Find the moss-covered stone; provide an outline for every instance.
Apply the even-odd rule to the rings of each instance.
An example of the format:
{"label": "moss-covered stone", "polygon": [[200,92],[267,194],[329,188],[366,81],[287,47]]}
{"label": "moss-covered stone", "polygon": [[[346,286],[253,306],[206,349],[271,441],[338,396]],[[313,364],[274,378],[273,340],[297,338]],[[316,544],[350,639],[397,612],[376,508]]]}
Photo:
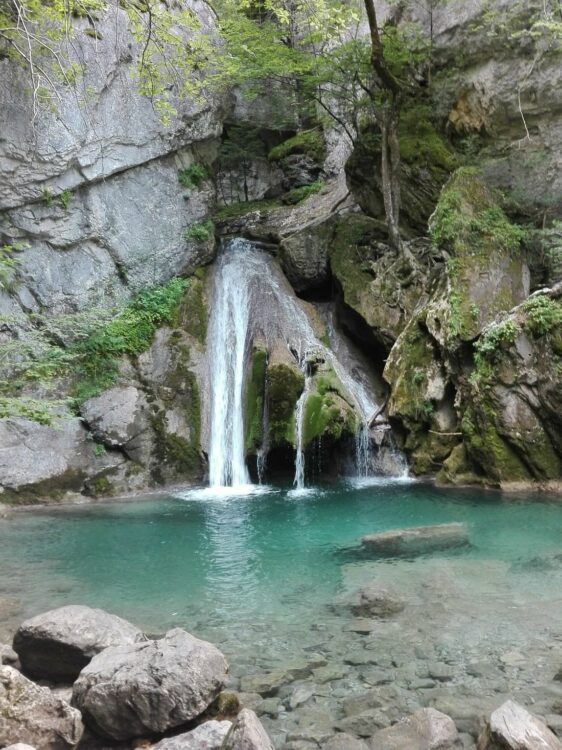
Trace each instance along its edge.
{"label": "moss-covered stone", "polygon": [[273,447],[289,444],[295,446],[295,413],[296,405],[304,387],[304,376],[299,370],[286,364],[278,364],[268,368],[267,379],[267,394],[269,445]]}
{"label": "moss-covered stone", "polygon": [[312,129],[300,131],[300,132],[270,150],[268,157],[271,161],[278,161],[292,154],[303,154],[309,157],[321,165],[326,157],[326,147],[323,135],[320,130]]}
{"label": "moss-covered stone", "polygon": [[454,346],[454,340],[471,341],[499,314],[507,311],[523,300],[528,293],[528,273],[520,251],[520,245],[523,234],[521,228],[511,223],[502,210],[497,197],[485,184],[476,170],[471,168],[460,168],[452,177],[444,188],[430,223],[430,231],[434,247],[449,254],[447,265],[447,283],[441,294],[434,297],[428,317],[428,324],[434,336],[445,346]]}
{"label": "moss-covered stone", "polygon": [[264,442],[264,410],[266,395],[266,384],[267,352],[262,349],[255,349],[252,354],[251,365],[246,387],[245,429],[246,433],[245,439],[246,451],[253,454]]}
{"label": "moss-covered stone", "polygon": [[352,410],[347,402],[339,395],[335,389],[327,389],[320,387],[317,392],[309,393],[305,403],[303,419],[303,443],[306,447],[314,440],[319,438],[337,441],[341,439],[345,433],[352,434],[357,430],[358,424]]}
{"label": "moss-covered stone", "polygon": [[189,283],[182,298],[176,317],[176,324],[203,344],[206,336],[208,320],[208,303],[206,291],[207,285],[207,271],[203,268],[199,268],[190,279]]}

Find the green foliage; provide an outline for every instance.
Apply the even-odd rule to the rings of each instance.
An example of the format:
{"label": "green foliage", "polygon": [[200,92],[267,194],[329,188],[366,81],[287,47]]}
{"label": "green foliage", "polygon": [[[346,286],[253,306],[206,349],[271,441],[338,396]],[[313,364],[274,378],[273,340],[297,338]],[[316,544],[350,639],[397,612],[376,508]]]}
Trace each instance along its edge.
{"label": "green foliage", "polygon": [[504,347],[514,343],[520,331],[518,323],[514,319],[510,318],[494,325],[485,331],[475,345],[475,369],[471,377],[471,382],[474,384],[487,379],[492,373],[491,367]]}
{"label": "green foliage", "polygon": [[61,415],[61,411],[67,405],[65,401],[61,400],[54,401],[40,400],[24,397],[8,397],[0,396],[0,418],[15,417],[27,419],[43,425],[50,425]]}
{"label": "green foliage", "polygon": [[66,211],[68,210],[71,201],[72,195],[71,190],[64,190],[58,197],[59,202],[61,207]]}
{"label": "green foliage", "polygon": [[221,143],[219,150],[219,158],[222,166],[227,167],[234,167],[260,157],[265,157],[266,154],[264,142],[260,137],[259,129],[244,125],[245,126],[229,126]]}
{"label": "green foliage", "polygon": [[181,186],[188,190],[192,190],[198,188],[208,177],[208,171],[204,164],[194,163],[178,172],[178,180]]}
{"label": "green foliage", "polygon": [[324,181],[317,181],[313,183],[293,189],[282,196],[282,202],[289,205],[295,205],[303,201],[309,197],[321,191],[324,186]]}
{"label": "green foliage", "polygon": [[242,216],[253,211],[266,211],[278,208],[280,204],[278,200],[273,199],[267,200],[243,201],[220,207],[215,214],[215,218],[219,221]]}
{"label": "green foliage", "polygon": [[539,295],[529,299],[523,304],[523,308],[526,314],[526,319],[524,324],[524,328],[536,337],[540,337],[549,333],[555,328],[562,325],[562,302],[559,300],[554,300],[544,295]]}
{"label": "green foliage", "polygon": [[13,289],[15,281],[15,274],[19,261],[15,254],[23,250],[27,246],[23,244],[5,244],[0,247],[0,289],[8,292]]}
{"label": "green foliage", "polygon": [[192,241],[203,242],[209,240],[214,234],[214,222],[210,219],[203,222],[197,222],[189,226],[184,232],[182,236],[187,241]]}
{"label": "green foliage", "polygon": [[42,191],[41,198],[42,200],[47,207],[50,208],[53,206],[54,198],[51,192],[48,188],[46,188]]}
{"label": "green foliage", "polygon": [[324,139],[322,133],[316,129],[300,131],[294,136],[274,147],[269,151],[268,158],[272,161],[278,161],[291,154],[304,154],[311,157],[317,164],[322,164],[326,156],[326,148]]}

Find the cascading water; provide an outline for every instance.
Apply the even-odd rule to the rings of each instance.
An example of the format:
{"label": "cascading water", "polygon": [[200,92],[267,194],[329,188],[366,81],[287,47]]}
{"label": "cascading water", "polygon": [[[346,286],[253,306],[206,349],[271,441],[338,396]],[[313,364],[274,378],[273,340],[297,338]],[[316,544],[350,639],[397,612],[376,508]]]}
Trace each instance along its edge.
{"label": "cascading water", "polygon": [[[214,276],[214,300],[209,327],[208,357],[211,393],[209,475],[211,487],[242,487],[250,482],[245,460],[244,410],[245,374],[251,343],[258,335],[270,347],[283,341],[296,360],[305,377],[305,387],[296,407],[296,434],[295,489],[303,490],[305,482],[305,457],[303,433],[305,408],[311,381],[309,361],[318,356],[331,365],[366,428],[359,436],[357,454],[358,473],[368,475],[371,466],[369,422],[377,408],[366,385],[352,375],[335,354],[318,339],[305,312],[279,269],[270,256],[245,239],[239,238],[226,243],[217,261]],[[261,483],[267,448],[263,444],[258,454],[258,475]]]}

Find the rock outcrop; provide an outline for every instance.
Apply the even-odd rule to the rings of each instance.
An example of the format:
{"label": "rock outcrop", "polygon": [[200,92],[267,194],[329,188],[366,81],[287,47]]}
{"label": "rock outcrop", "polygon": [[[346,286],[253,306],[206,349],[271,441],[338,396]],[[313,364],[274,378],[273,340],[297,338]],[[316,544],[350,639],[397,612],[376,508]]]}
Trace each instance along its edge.
{"label": "rock outcrop", "polygon": [[226,737],[222,746],[222,750],[274,750],[274,746],[263,726],[254,712],[248,709],[243,709],[238,715],[235,722]]}
{"label": "rock outcrop", "polygon": [[18,655],[24,672],[33,678],[61,682],[72,683],[94,656],[109,647],[136,643],[143,639],[141,631],[129,622],[102,610],[78,605],[70,605],[41,614],[23,622],[19,627],[14,637],[14,648]]}
{"label": "rock outcrop", "polygon": [[371,740],[372,746],[378,750],[460,750],[462,744],[454,722],[450,717],[432,708],[426,708],[415,713],[391,727],[383,729],[373,735]]}
{"label": "rock outcrop", "polygon": [[179,726],[200,715],[214,700],[224,685],[226,678],[227,664],[221,652],[209,643],[198,639],[180,629],[170,630],[162,639],[107,648],[96,656],[81,672],[73,687],[73,702],[82,712],[85,723],[103,736],[116,740],[124,740],[148,734],[161,733]]}
{"label": "rock outcrop", "polygon": [[191,731],[161,740],[153,746],[154,750],[219,750],[223,747],[223,743],[232,725],[231,721],[221,721],[211,720],[201,724]]}
{"label": "rock outcrop", "polygon": [[80,712],[53,694],[48,688],[38,686],[11,667],[3,666],[0,670],[0,743],[3,747],[15,743],[23,743],[31,746],[38,750],[70,750],[76,746],[82,736],[84,728],[81,719]]}

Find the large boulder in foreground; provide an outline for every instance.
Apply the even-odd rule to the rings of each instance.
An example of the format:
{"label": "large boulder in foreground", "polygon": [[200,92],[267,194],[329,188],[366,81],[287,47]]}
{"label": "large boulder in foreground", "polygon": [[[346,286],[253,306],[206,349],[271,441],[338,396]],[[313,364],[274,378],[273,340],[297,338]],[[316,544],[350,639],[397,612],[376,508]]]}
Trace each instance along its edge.
{"label": "large boulder in foreground", "polygon": [[255,713],[248,709],[243,709],[238,715],[222,746],[221,750],[276,750],[266,731]]}
{"label": "large boulder in foreground", "polygon": [[432,708],[426,708],[418,711],[399,723],[375,733],[371,741],[372,747],[378,750],[456,750],[462,748],[462,743],[453,720],[448,716]]}
{"label": "large boulder in foreground", "polygon": [[562,743],[544,723],[514,701],[508,700],[492,713],[490,719],[479,738],[478,743],[478,750],[562,750]]}
{"label": "large boulder in foreground", "polygon": [[167,738],[165,738],[153,746],[151,750],[220,750],[227,735],[232,725],[231,721],[222,721],[210,720],[196,727],[192,731]]}
{"label": "large boulder in foreground", "polygon": [[83,669],[73,687],[73,702],[82,712],[86,723],[96,732],[111,739],[124,740],[148,734],[162,733],[199,716],[212,702],[224,686],[228,665],[222,653],[210,643],[200,640],[181,629],[173,629],[160,639],[106,648]]}
{"label": "large boulder in foreground", "polygon": [[469,538],[466,526],[462,523],[450,523],[438,525],[392,530],[363,537],[361,541],[363,548],[368,552],[383,556],[417,555],[462,546],[469,543]]}
{"label": "large boulder in foreground", "polygon": [[102,610],[79,605],[69,605],[36,616],[23,622],[16,632],[13,643],[14,648],[20,658],[23,671],[33,678],[72,683],[94,656],[109,647],[124,644],[131,644],[143,638],[141,631],[129,622]]}
{"label": "large boulder in foreground", "polygon": [[76,745],[81,738],[84,729],[81,719],[80,712],[55,695],[47,688],[36,685],[12,667],[0,667],[0,748],[17,743],[30,745],[38,750],[68,750]]}

